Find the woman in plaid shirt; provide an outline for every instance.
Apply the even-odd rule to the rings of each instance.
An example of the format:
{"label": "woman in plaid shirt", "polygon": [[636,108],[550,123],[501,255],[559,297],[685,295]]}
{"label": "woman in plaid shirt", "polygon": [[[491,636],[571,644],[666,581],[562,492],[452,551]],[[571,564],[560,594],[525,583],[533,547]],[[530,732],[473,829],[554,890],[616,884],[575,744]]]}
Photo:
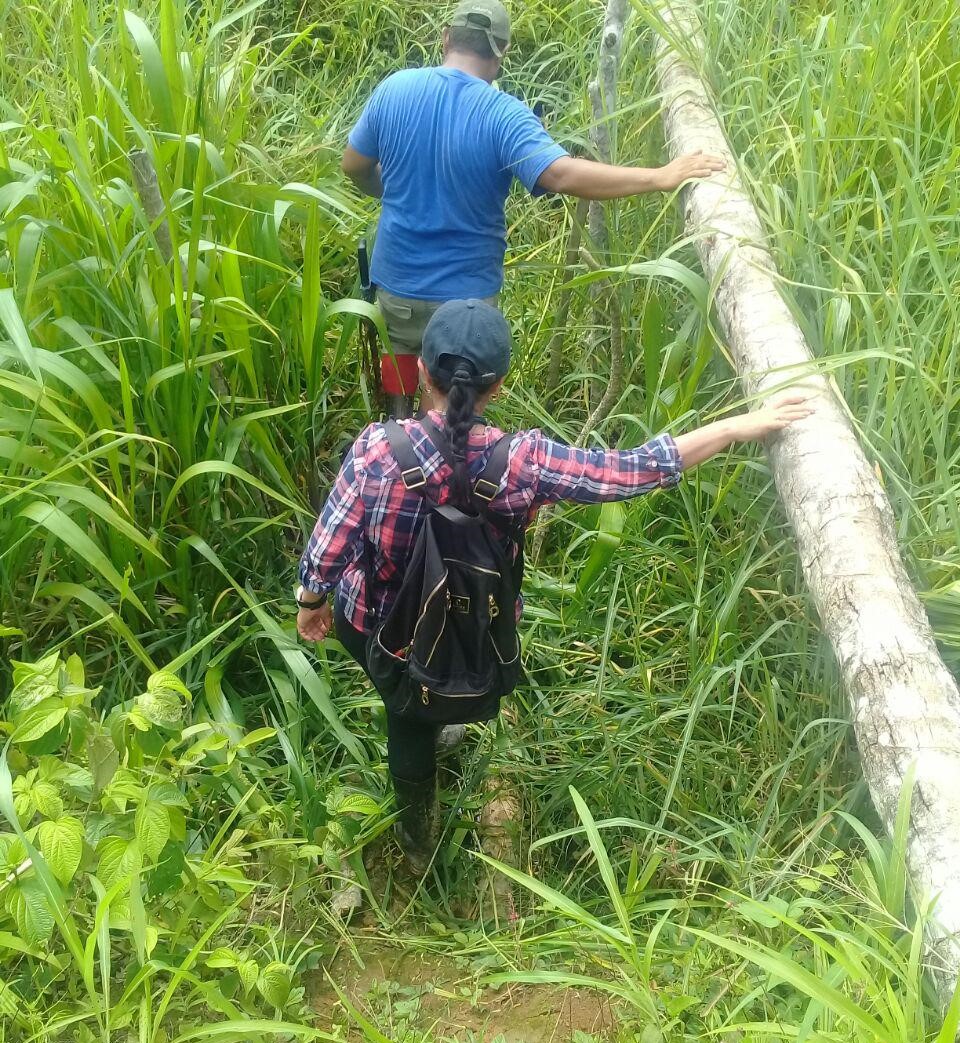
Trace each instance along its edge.
{"label": "woman in plaid shirt", "polygon": [[[298,630],[306,641],[323,641],[335,620],[337,637],[364,669],[369,597],[364,564],[365,540],[372,545],[375,578],[371,619],[384,620],[398,592],[425,508],[421,492],[405,488],[381,423],[366,427],[348,452],[300,562]],[[761,440],[811,413],[802,395],[785,394],[757,411],[721,420],[675,438],[665,433],[637,448],[622,450],[583,449],[552,440],[536,429],[516,432],[511,441],[508,465],[489,510],[494,520],[502,520],[504,531],[531,524],[541,505],[565,500],[582,503],[624,500],[677,484],[682,473],[738,442]],[[454,449],[456,472],[445,461],[419,420],[402,421],[427,480],[429,498],[442,504],[471,487],[487,463],[490,450],[503,433],[482,421],[484,410],[499,391],[509,368],[511,340],[507,322],[497,309],[480,301],[451,301],[438,308],[424,334],[419,376],[437,404],[429,418],[445,430]],[[442,729],[387,713],[387,753],[400,813],[397,834],[410,866],[419,874],[425,871],[434,853],[436,813],[436,747],[463,725]]]}

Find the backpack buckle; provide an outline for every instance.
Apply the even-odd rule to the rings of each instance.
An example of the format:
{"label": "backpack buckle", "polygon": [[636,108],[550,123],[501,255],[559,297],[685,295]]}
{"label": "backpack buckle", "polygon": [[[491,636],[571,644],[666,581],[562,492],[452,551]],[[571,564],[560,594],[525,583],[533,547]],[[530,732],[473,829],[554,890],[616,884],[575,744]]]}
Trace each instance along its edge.
{"label": "backpack buckle", "polygon": [[[488,503],[494,499],[499,490],[499,484],[485,479],[481,478],[475,483],[474,490],[474,495]],[[481,486],[490,491],[488,492],[484,491]]]}
{"label": "backpack buckle", "polygon": [[401,471],[401,478],[406,489],[411,490],[419,489],[425,486],[427,482],[425,474],[422,468],[418,466]]}

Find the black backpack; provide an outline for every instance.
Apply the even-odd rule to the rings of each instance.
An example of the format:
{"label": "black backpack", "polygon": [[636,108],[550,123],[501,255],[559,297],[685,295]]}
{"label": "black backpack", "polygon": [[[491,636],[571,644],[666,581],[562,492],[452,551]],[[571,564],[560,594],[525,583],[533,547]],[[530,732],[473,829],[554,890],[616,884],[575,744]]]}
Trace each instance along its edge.
{"label": "black backpack", "polygon": [[[520,674],[519,644],[516,625],[516,602],[523,570],[523,525],[498,533],[488,512],[507,467],[511,435],[504,435],[493,447],[484,470],[474,484],[469,507],[435,503],[426,493],[426,478],[409,437],[400,425],[391,420],[384,427],[407,490],[420,490],[426,508],[397,598],[385,619],[375,626],[367,641],[368,673],[390,712],[439,725],[489,720],[498,714],[500,699],[514,690]],[[437,450],[452,467],[453,451],[443,432],[427,419],[422,422]],[[367,542],[368,603],[372,604],[372,550]],[[516,556],[512,559],[503,542],[516,546]]]}

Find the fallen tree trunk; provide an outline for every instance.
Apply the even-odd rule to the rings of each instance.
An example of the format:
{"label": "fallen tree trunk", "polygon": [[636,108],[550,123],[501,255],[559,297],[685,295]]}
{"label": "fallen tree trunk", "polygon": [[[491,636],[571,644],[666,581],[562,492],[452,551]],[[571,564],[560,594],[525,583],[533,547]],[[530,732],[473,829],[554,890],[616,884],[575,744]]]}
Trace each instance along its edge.
{"label": "fallen tree trunk", "polygon": [[673,157],[701,149],[727,159],[727,172],[685,188],[682,198],[686,229],[695,239],[704,271],[715,291],[714,307],[747,393],[764,395],[800,371],[800,383],[818,397],[814,416],[789,428],[769,446],[770,465],[781,498],[794,529],[805,578],[842,672],[864,771],[873,800],[888,829],[892,830],[905,777],[915,768],[907,857],[911,886],[920,906],[937,899],[927,935],[929,963],[943,1001],[951,997],[960,969],[960,690],[940,657],[930,627],[899,556],[891,507],[829,382],[813,372],[812,354],[777,287],[778,276],[757,214],[736,172],[736,164],[703,82],[695,70],[703,58],[703,39],[687,0],[660,0],[663,29],[656,53],[668,146]]}

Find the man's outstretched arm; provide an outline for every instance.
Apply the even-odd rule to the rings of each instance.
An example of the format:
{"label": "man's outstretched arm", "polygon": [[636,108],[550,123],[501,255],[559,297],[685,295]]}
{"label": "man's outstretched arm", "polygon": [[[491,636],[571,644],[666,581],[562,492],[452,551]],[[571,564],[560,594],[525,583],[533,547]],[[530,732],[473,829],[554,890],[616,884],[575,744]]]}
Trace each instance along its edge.
{"label": "man's outstretched arm", "polygon": [[347,145],[342,158],[341,167],[342,171],[355,185],[361,193],[378,198],[382,198],[383,190],[379,162],[374,158],[366,156]]}
{"label": "man's outstretched arm", "polygon": [[569,156],[558,159],[545,169],[536,183],[539,187],[549,192],[596,200],[614,199],[658,191],[671,192],[687,180],[706,178],[725,167],[722,159],[700,152],[679,157],[663,167],[649,168],[615,166]]}

